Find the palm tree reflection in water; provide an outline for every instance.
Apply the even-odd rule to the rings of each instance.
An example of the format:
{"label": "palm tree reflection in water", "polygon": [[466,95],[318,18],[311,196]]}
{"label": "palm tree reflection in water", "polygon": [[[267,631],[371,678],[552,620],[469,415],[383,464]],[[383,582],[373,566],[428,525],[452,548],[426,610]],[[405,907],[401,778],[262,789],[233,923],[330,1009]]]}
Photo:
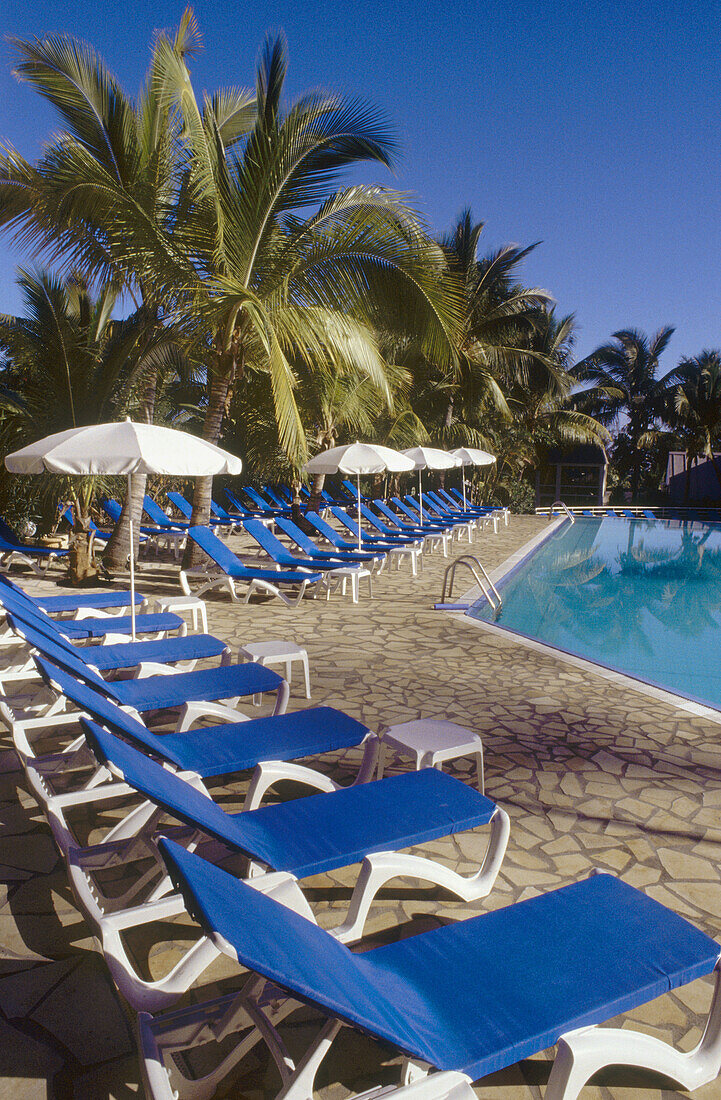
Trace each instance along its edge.
{"label": "palm tree reflection in water", "polygon": [[[504,588],[499,625],[670,689],[721,707],[721,535],[721,528],[703,524],[671,525],[636,519],[628,523],[628,532],[623,531],[620,521],[608,521],[605,532],[596,521],[584,521],[584,531],[564,530],[544,544]],[[478,618],[489,617],[479,608]]]}

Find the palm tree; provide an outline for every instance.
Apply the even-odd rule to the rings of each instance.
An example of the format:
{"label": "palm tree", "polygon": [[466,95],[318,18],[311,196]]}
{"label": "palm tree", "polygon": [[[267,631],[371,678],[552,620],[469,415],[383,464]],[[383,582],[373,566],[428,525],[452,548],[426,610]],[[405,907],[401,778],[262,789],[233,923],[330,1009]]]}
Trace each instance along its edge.
{"label": "palm tree", "polygon": [[576,396],[576,408],[593,416],[607,427],[618,426],[623,418],[628,418],[622,432],[627,436],[631,453],[631,482],[633,499],[637,499],[642,461],[642,450],[648,443],[664,406],[668,377],[657,377],[659,360],[675,330],[667,325],[651,337],[635,329],[621,330],[613,334],[614,343],[602,345],[575,367],[575,377],[580,382],[593,382],[596,386],[587,393],[583,391]]}
{"label": "palm tree", "polygon": [[[136,101],[127,95],[91,47],[69,37],[55,36],[29,42],[13,41],[19,60],[15,73],[51,103],[63,122],[64,130],[47,148],[39,162],[32,166],[12,149],[0,155],[0,224],[14,232],[16,240],[66,270],[80,270],[88,280],[120,283],[159,328],[166,322],[170,303],[168,288],[191,283],[197,278],[189,254],[174,241],[184,210],[183,187],[187,177],[186,165],[179,155],[181,122],[169,88],[168,58],[182,64],[198,48],[199,36],[191,11],[187,10],[174,37],[158,34],[144,86]],[[219,139],[229,148],[246,133],[253,117],[252,94],[231,88],[206,101],[203,113],[210,116]],[[105,557],[117,566],[127,558],[131,510],[137,532],[146,478],[134,478],[133,502],[127,503]],[[157,387],[156,377],[149,371],[138,413],[141,420],[153,422]]]}
{"label": "palm tree", "polygon": [[450,270],[461,282],[463,297],[463,321],[459,336],[457,365],[452,379],[441,379],[440,391],[445,390],[445,407],[439,439],[450,444],[472,441],[460,437],[454,426],[458,421],[472,425],[482,408],[490,408],[506,417],[510,416],[505,396],[507,382],[518,379],[522,363],[531,358],[545,363],[543,355],[530,348],[524,337],[531,332],[535,315],[550,299],[550,294],[540,288],[525,288],[515,281],[518,267],[536,245],[520,248],[508,245],[480,259],[477,255],[484,223],[473,224],[471,210],[465,209],[450,233],[440,241]]}
{"label": "palm tree", "polygon": [[[360,102],[322,93],[306,94],[284,110],[282,99],[287,63],[282,39],[266,42],[256,75],[256,123],[236,153],[223,148],[212,119],[204,119],[194,98],[183,59],[168,59],[176,67],[175,92],[184,123],[188,156],[188,191],[194,208],[176,237],[194,257],[198,276],[191,308],[207,325],[209,395],[203,436],[216,443],[235,388],[256,370],[268,373],[280,443],[292,464],[299,465],[306,453],[306,438],[296,398],[299,377],[293,365],[300,358],[308,368],[365,374],[381,391],[388,388],[373,329],[385,310],[404,299],[415,317],[423,316],[425,347],[440,360],[451,361],[457,299],[445,274],[442,252],[423,232],[417,218],[396,193],[377,187],[356,186],[334,190],[341,170],[362,159],[389,165],[394,143],[376,111]],[[210,482],[198,480],[194,500],[194,522],[208,520]]]}
{"label": "palm tree", "polygon": [[687,492],[688,497],[690,468],[701,455],[710,461],[721,487],[721,470],[713,450],[721,435],[721,352],[717,350],[704,350],[699,356],[682,360],[674,371],[670,372],[666,379],[668,401],[665,418],[674,432],[681,440],[686,450]]}
{"label": "palm tree", "polygon": [[[182,370],[182,358],[170,328],[157,329],[142,308],[125,320],[112,320],[118,289],[106,284],[94,298],[84,280],[77,275],[65,280],[45,272],[20,271],[18,282],[26,310],[22,317],[0,315],[0,352],[3,356],[0,397],[0,446],[5,454],[55,432],[119,418],[136,410],[143,400],[147,376]],[[94,479],[60,479],[43,477],[41,491],[55,505],[61,488],[73,498],[80,535],[72,568],[77,580],[91,573],[91,562],[86,559],[89,510],[95,486]]]}

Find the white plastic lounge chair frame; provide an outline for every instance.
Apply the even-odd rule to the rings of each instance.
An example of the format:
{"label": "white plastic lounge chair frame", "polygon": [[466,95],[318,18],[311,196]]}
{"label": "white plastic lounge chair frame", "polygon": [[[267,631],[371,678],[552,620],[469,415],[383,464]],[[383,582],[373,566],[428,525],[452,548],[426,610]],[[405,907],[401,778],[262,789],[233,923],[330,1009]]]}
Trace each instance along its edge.
{"label": "white plastic lounge chair frame", "polygon": [[[209,563],[207,567],[200,566],[180,571],[179,577],[181,588],[186,595],[201,596],[207,592],[217,589],[227,591],[233,602],[242,602],[247,604],[254,593],[259,592],[278,597],[288,606],[297,607],[304,597],[309,586],[317,588],[324,581],[314,581],[310,578],[296,585],[297,592],[292,598],[275,585],[267,581],[255,578],[242,582],[248,584],[245,592],[241,597],[236,588],[236,579],[222,572],[219,567]],[[198,578],[202,583],[196,588],[191,588],[191,580]]]}
{"label": "white plastic lounge chair frame", "polygon": [[[146,1012],[139,1015],[140,1061],[149,1100],[197,1100],[211,1096],[220,1082],[258,1042],[265,1042],[280,1074],[282,1084],[277,1100],[312,1100],[316,1074],[340,1030],[347,1025],[342,1019],[330,1016],[298,1064],[293,1061],[276,1027],[299,1004],[280,1001],[278,988],[252,972],[239,993],[153,1020]],[[576,1100],[585,1085],[595,1073],[609,1066],[643,1068],[671,1079],[691,1091],[715,1080],[721,1070],[721,959],[714,969],[715,988],[703,1035],[693,1051],[679,1052],[661,1038],[636,1031],[592,1025],[565,1032],[558,1041],[557,1051],[543,1100]],[[432,1097],[437,1083],[440,1096],[452,1095],[471,1100],[471,1078],[462,1073],[432,1071],[432,1065],[409,1057],[404,1064],[402,1085],[389,1096],[426,1095],[409,1088],[425,1078]],[[234,1047],[206,1078],[186,1079],[174,1055],[203,1042],[217,1042],[236,1032],[245,1032]],[[231,958],[238,958],[232,945],[218,932],[212,934],[220,949]],[[380,1088],[354,1096],[353,1100],[389,1094]],[[261,890],[286,905],[283,895]],[[483,998],[482,982],[477,996]],[[307,910],[300,915],[313,919]]]}
{"label": "white plastic lounge chair frame", "polygon": [[[74,894],[94,932],[118,989],[133,1008],[152,1012],[169,1006],[187,991],[220,952],[209,936],[200,938],[161,980],[150,981],[140,978],[123,941],[123,932],[184,914],[186,910],[182,896],[174,892],[169,877],[157,874],[163,865],[151,839],[165,813],[147,800],[134,810],[98,845],[91,848],[68,847],[65,854],[69,880]],[[361,938],[368,914],[379,891],[392,879],[403,877],[440,886],[465,902],[488,896],[493,887],[505,855],[510,829],[509,816],[498,806],[489,823],[489,841],[479,868],[467,877],[428,857],[397,851],[373,852],[363,858],[345,917],[330,933],[344,944]],[[271,894],[293,909],[315,919],[295,875],[270,870],[250,860],[247,871],[253,887]],[[133,886],[131,895],[110,899],[103,897],[93,876],[94,871],[154,857],[154,864]],[[300,782],[331,796],[339,785],[305,766],[298,769]],[[119,779],[115,798],[126,797],[130,789],[112,764],[109,771]],[[195,851],[204,834],[186,829],[184,843]],[[180,777],[211,798],[200,778],[186,774]],[[47,815],[58,841],[60,820],[53,805]],[[370,777],[368,766],[361,768],[353,785],[366,782]],[[130,902],[144,895],[148,900],[130,906]],[[266,765],[260,764],[256,772],[262,772]],[[249,790],[249,800],[258,802]]]}

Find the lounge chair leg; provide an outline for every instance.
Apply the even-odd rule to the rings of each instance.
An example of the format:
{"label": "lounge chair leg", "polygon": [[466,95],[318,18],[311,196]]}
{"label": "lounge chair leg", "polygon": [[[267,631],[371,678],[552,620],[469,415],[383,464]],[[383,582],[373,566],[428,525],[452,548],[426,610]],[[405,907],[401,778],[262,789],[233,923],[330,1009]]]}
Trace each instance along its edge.
{"label": "lounge chair leg", "polygon": [[[284,1080],[296,1068],[277,1040],[277,1024],[297,1009],[297,1003],[290,998],[268,1005],[254,1005],[262,998],[264,982],[252,977],[240,993],[204,1005],[194,1006],[170,1013],[155,1020],[145,1012],[138,1013],[138,1032],[142,1070],[148,1097],[159,1100],[208,1100],[215,1095],[218,1087],[259,1042],[266,1041]],[[216,1042],[237,1032],[238,1039],[220,1063],[202,1077],[190,1079],[184,1076],[181,1067],[183,1059],[177,1060],[172,1055],[180,1055],[200,1042]],[[281,1054],[282,1066],[278,1059]]]}
{"label": "lounge chair leg", "polygon": [[510,820],[505,812],[497,808],[490,822],[490,838],[482,864],[476,873],[467,878],[431,859],[395,852],[374,853],[364,858],[345,921],[330,932],[342,942],[351,942],[361,937],[369,910],[380,889],[388,882],[398,877],[411,878],[440,886],[465,901],[470,901],[487,895],[493,887],[504,857],[510,832]]}
{"label": "lounge chair leg", "polygon": [[721,1069],[721,969],[717,963],[713,998],[702,1039],[691,1052],[680,1052],[659,1038],[632,1030],[590,1027],[571,1032],[561,1038],[557,1054],[543,1100],[576,1100],[582,1088],[594,1073],[607,1066],[629,1066],[648,1069],[680,1084],[685,1090],[693,1091],[717,1078]]}
{"label": "lounge chair leg", "polygon": [[315,1078],[318,1070],[342,1026],[340,1021],[331,1019],[327,1021],[313,1045],[312,1045],[288,1080],[277,1095],[277,1100],[313,1100]]}

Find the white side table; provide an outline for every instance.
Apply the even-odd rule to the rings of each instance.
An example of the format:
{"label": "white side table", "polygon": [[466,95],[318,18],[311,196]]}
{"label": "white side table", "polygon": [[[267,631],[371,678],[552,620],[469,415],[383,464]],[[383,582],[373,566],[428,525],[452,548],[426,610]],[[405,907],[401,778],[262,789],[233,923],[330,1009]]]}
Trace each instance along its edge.
{"label": "white side table", "polygon": [[483,748],[480,736],[472,731],[449,721],[433,719],[420,719],[392,726],[381,735],[378,765],[378,779],[382,778],[387,750],[392,749],[399,755],[414,758],[416,771],[426,767],[440,767],[443,762],[469,756],[475,756],[479,792],[484,793],[484,775]]}
{"label": "white side table", "polygon": [[240,647],[238,651],[239,659],[258,663],[264,666],[275,664],[285,664],[286,681],[291,684],[292,668],[293,662],[298,661],[302,663],[304,673],[306,698],[311,699],[308,655],[305,649],[291,642],[276,640],[265,640],[267,641],[252,642]]}
{"label": "white side table", "polygon": [[175,595],[155,598],[154,603],[159,612],[171,612],[180,613],[184,611],[191,613],[193,629],[197,632],[201,623],[204,634],[208,632],[207,611],[205,601],[196,596],[190,595]]}

